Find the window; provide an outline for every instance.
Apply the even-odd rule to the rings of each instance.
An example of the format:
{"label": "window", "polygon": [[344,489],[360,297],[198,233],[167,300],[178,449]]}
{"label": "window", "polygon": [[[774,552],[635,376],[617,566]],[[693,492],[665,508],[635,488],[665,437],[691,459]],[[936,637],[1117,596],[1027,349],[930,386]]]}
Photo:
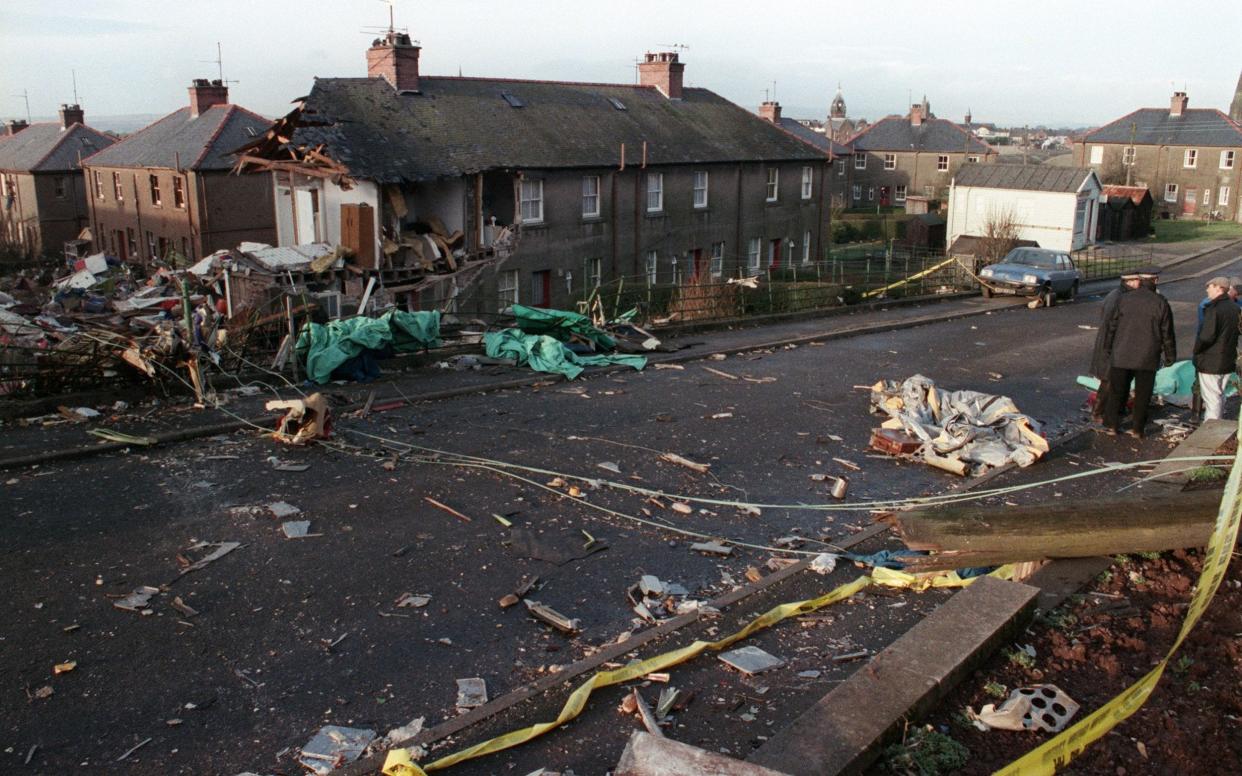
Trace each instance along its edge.
{"label": "window", "polygon": [[924,196],[930,199],[935,198],[935,187],[932,185],[925,185],[923,189]]}
{"label": "window", "polygon": [[648,212],[659,212],[663,210],[663,173],[649,173],[647,176],[647,197],[646,208]]}
{"label": "window", "polygon": [[[123,192],[120,174],[116,172],[112,173],[114,193],[116,201],[119,202],[123,201]],[[134,252],[136,253],[136,245],[133,247],[135,248]]]}
{"label": "window", "polygon": [[712,244],[709,270],[711,278],[716,279],[722,278],[723,274],[724,252],[724,242],[718,242]]}
{"label": "window", "polygon": [[846,174],[846,162],[843,158],[836,161],[836,169],[838,177],[844,177]]}
{"label": "window", "polygon": [[1224,207],[1229,205],[1231,191],[1230,186],[1224,185],[1219,188],[1218,197],[1218,206]]}
{"label": "window", "polygon": [[593,258],[588,261],[588,288],[599,288],[602,278],[602,259],[598,258]]}
{"label": "window", "polygon": [[543,221],[543,180],[530,180],[522,179],[520,185],[520,220],[524,223],[539,223]]}
{"label": "window", "polygon": [[811,233],[809,230],[804,232],[802,247],[802,264],[811,264]]}
{"label": "window", "polygon": [[859,184],[854,184],[852,187],[852,198],[855,202],[861,200],[862,194],[862,186]]}
{"label": "window", "polygon": [[801,198],[805,200],[811,199],[813,192],[813,174],[812,167],[805,165],[802,169],[801,194]]}
{"label": "window", "polygon": [[760,270],[760,254],[762,242],[761,238],[752,238],[749,242],[748,246],[747,261],[747,270],[750,275],[758,274]]}
{"label": "window", "polygon": [[693,206],[696,208],[706,208],[708,205],[708,173],[705,171],[694,172],[693,189]]}
{"label": "window", "polygon": [[884,163],[883,168],[886,170],[896,170],[896,153],[884,153]]}
{"label": "window", "polygon": [[63,199],[66,195],[66,176],[57,176],[54,180],[54,196],[58,199]]}
{"label": "window", "polygon": [[96,198],[102,200],[104,196],[102,177],[102,173],[99,171],[94,171],[93,178]]}
{"label": "window", "polygon": [[648,285],[654,285],[657,283],[658,275],[658,253],[655,251],[649,251],[646,255],[646,274]]}
{"label": "window", "polygon": [[183,178],[176,175],[173,179],[173,184],[174,206],[181,209],[185,209],[185,198],[183,182]]}
{"label": "window", "polygon": [[599,176],[585,176],[582,180],[582,217],[587,218],[599,217],[600,213],[600,199],[599,190],[600,180]]}
{"label": "window", "polygon": [[160,257],[157,251],[155,235],[149,229],[146,233],[146,238],[148,257],[152,259],[156,259]]}
{"label": "window", "polygon": [[1178,198],[1178,185],[1174,183],[1170,183],[1165,185],[1164,200],[1167,202],[1177,202]]}
{"label": "window", "polygon": [[1092,146],[1090,150],[1090,164],[1097,165],[1103,163],[1103,152],[1104,150],[1102,146]]}
{"label": "window", "polygon": [[1211,194],[1211,189],[1206,187],[1203,191],[1202,200],[1202,204],[1205,208],[1210,206]]}
{"label": "window", "polygon": [[136,231],[132,228],[126,228],[126,237],[128,245],[128,252],[130,256],[138,257],[138,244]]}
{"label": "window", "polygon": [[867,159],[866,154],[861,152],[855,152],[853,156],[854,162],[854,170],[865,170]]}
{"label": "window", "polygon": [[1235,151],[1231,150],[1225,150],[1220,152],[1220,158],[1219,165],[1220,169],[1233,169],[1235,161]]}
{"label": "window", "polygon": [[949,166],[949,155],[938,155],[937,160],[937,171],[943,172],[948,170]]}
{"label": "window", "polygon": [[766,199],[767,202],[774,202],[778,200],[779,180],[779,169],[775,168],[767,168]]}
{"label": "window", "polygon": [[499,272],[497,289],[498,299],[498,309],[502,311],[519,302],[519,270],[512,270]]}
{"label": "window", "polygon": [[867,193],[867,201],[874,201],[875,197],[875,186],[869,186]]}
{"label": "window", "polygon": [[150,175],[149,180],[151,199],[152,204],[159,207],[162,203],[160,189],[159,180],[157,175]]}
{"label": "window", "polygon": [[895,185],[895,202],[901,203],[906,201],[907,193],[907,185]]}
{"label": "window", "polygon": [[965,158],[967,163],[979,163],[980,159],[979,155],[969,155]]}
{"label": "window", "polygon": [[1183,164],[1184,168],[1195,168],[1197,164],[1197,149],[1186,149],[1184,152],[1184,157]]}

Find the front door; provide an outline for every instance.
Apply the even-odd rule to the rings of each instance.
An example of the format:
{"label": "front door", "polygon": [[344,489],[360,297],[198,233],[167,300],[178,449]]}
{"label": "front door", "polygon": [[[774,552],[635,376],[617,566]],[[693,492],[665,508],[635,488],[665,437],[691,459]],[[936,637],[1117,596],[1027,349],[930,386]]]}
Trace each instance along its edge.
{"label": "front door", "polygon": [[117,230],[113,232],[117,251],[117,256],[124,264],[128,259],[128,250],[127,237],[125,232],[121,230]]}
{"label": "front door", "polygon": [[781,263],[782,239],[778,238],[770,240],[769,249],[769,267],[774,269],[779,267]]}
{"label": "front door", "polygon": [[1182,211],[1184,215],[1192,215],[1196,212],[1197,204],[1197,191],[1194,189],[1187,189],[1185,192]]}
{"label": "front door", "polygon": [[706,268],[703,250],[695,248],[691,252],[691,283],[699,282],[704,276]]}
{"label": "front door", "polygon": [[547,308],[551,306],[551,296],[552,274],[550,270],[532,272],[532,278],[531,289],[532,307]]}
{"label": "front door", "polygon": [[882,186],[880,189],[880,205],[886,207],[891,204],[890,197],[890,187],[886,186]]}

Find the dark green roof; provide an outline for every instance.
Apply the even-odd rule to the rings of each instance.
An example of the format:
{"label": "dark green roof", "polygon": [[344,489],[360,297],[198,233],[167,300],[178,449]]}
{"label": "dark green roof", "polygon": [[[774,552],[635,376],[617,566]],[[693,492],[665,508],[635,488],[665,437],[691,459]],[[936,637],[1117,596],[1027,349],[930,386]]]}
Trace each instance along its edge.
{"label": "dark green roof", "polygon": [[418,93],[395,91],[385,80],[368,78],[318,78],[303,107],[302,124],[292,138],[296,146],[324,145],[327,155],[344,165],[354,177],[382,182],[416,181],[455,177],[491,169],[544,169],[618,166],[624,143],[627,167],[641,165],[644,141],[648,165],[757,161],[826,161],[827,155],[707,89],[685,88],[682,100],[669,100],[653,87],[598,84],[422,76]]}

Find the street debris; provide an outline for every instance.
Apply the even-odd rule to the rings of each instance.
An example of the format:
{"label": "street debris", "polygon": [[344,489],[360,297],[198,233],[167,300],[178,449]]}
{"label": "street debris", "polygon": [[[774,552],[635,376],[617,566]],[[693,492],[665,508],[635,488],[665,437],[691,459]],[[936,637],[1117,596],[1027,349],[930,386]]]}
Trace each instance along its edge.
{"label": "street debris", "polygon": [[[274,456],[269,456],[266,461],[270,463],[275,471],[290,472],[304,472],[310,468],[310,464],[301,463],[303,464],[284,461]],[[228,456],[228,458],[236,459],[238,456]],[[211,458],[219,458],[219,456],[214,456]]]}
{"label": "street debris", "polygon": [[126,751],[118,757],[116,761],[119,762],[126,760],[135,752],[153,740],[153,738],[149,737],[144,739]]}
{"label": "street debris", "polygon": [[681,691],[676,688],[670,686],[662,689],[660,693],[655,711],[657,719],[662,720],[671,712],[681,697]]}
{"label": "street debris", "polygon": [[283,501],[267,504],[267,508],[276,519],[281,519],[302,513],[301,509],[293,505]]}
{"label": "street debris", "polygon": [[212,552],[196,561],[188,563],[180,570],[180,574],[184,575],[201,569],[231,552],[241,546],[241,542],[200,542],[187,548],[187,552],[211,547],[215,548]]}
{"label": "street debris", "polygon": [[810,570],[818,574],[823,575],[831,574],[835,570],[838,556],[830,553],[821,553],[812,560],[809,566]]}
{"label": "street debris", "polygon": [[170,605],[181,614],[185,617],[190,618],[197,616],[199,612],[184,602],[180,596],[176,596],[171,602]]}
{"label": "street debris", "polygon": [[967,714],[977,728],[982,731],[997,729],[1020,731],[1029,730],[1039,730],[1056,733],[1062,731],[1079,709],[1079,705],[1055,685],[1041,684],[1013,690],[1006,701],[998,708],[993,704],[985,704],[977,713],[968,707]]}
{"label": "street debris", "polygon": [[54,665],[53,670],[53,675],[59,675],[73,671],[77,666],[77,661],[68,661]]}
{"label": "street debris", "polygon": [[422,594],[404,593],[395,601],[395,605],[399,608],[420,608],[424,607],[431,601],[432,597],[430,594]]}
{"label": "street debris", "polygon": [[333,770],[357,759],[377,735],[374,730],[343,727],[334,725],[327,725],[322,727],[300,751],[298,761],[303,766],[319,776],[325,776]]}
{"label": "street debris", "polygon": [[456,679],[457,691],[456,706],[459,712],[484,705],[489,700],[485,682],[482,678]]}
{"label": "street debris", "polygon": [[143,613],[150,613],[149,604],[151,598],[161,592],[159,588],[148,586],[140,586],[124,597],[113,601],[113,606],[118,609]]}
{"label": "street debris", "polygon": [[694,551],[723,556],[728,556],[732,554],[734,548],[715,542],[699,542],[691,545],[690,549]]}
{"label": "street debris", "polygon": [[537,601],[529,600],[522,601],[526,606],[531,616],[567,634],[573,635],[581,631],[581,622],[576,618],[569,618],[553,609]]}
{"label": "street debris", "polygon": [[750,676],[785,665],[785,661],[757,647],[751,646],[745,646],[718,655],[718,659],[730,666]]}
{"label": "street debris", "polygon": [[292,445],[305,445],[315,440],[330,437],[332,421],[327,403],[321,394],[315,393],[303,399],[281,400],[268,401],[264,407],[269,411],[281,410],[285,413],[278,421],[274,437],[278,441]]}
{"label": "street debris", "polygon": [[281,528],[286,538],[290,539],[305,538],[313,534],[309,534],[310,520],[299,520],[297,521],[289,521],[281,523]]}
{"label": "street debris", "polygon": [[33,698],[42,700],[50,697],[55,693],[51,686],[46,685],[37,689],[33,693]]}
{"label": "street debris", "polygon": [[871,412],[888,417],[872,437],[872,446],[888,455],[920,457],[928,464],[960,475],[977,474],[1011,463],[1024,467],[1033,464],[1048,452],[1049,446],[1036,421],[1020,412],[1010,398],[971,391],[946,391],[937,388],[931,380],[921,375],[916,375],[902,382],[880,381],[871,387]]}
{"label": "street debris", "polygon": [[597,464],[597,467],[616,474],[621,474],[621,469],[616,463],[609,461],[605,461]]}
{"label": "street debris", "polygon": [[537,534],[532,530],[524,528],[511,528],[509,534],[511,551],[518,556],[549,562],[559,566],[591,555],[609,549],[607,541],[593,537],[583,543],[580,533],[568,530],[555,533]]}
{"label": "street debris", "polygon": [[682,502],[672,502],[669,508],[678,513],[688,515],[693,514],[693,509],[689,504]]}
{"label": "street debris", "polygon": [[433,506],[451,515],[464,522],[468,523],[473,522],[471,518],[456,510],[430,497],[424,496],[424,500]]}
{"label": "street debris", "polygon": [[633,688],[632,694],[637,712],[645,727],[649,733],[662,737],[664,736],[659,724],[646,701],[642,697],[638,688]]}

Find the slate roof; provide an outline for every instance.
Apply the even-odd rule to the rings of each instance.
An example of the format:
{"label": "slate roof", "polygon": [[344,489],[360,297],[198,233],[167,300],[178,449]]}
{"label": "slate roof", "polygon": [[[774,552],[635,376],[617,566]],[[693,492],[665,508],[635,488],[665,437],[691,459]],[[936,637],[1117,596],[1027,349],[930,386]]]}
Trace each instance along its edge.
{"label": "slate roof", "polygon": [[33,123],[15,135],[0,137],[0,170],[11,172],[70,172],[80,169],[79,158],[85,158],[115,143],[115,139],[83,124],[73,124],[66,131],[59,122]]}
{"label": "slate roof", "polygon": [[189,106],[176,111],[131,135],[87,160],[87,165],[106,167],[177,168],[179,163],[181,167],[196,170],[230,170],[236,161],[229,152],[264,133],[273,122],[236,105],[215,105],[193,118]]}
{"label": "slate roof", "polygon": [[1087,177],[1093,175],[1092,171],[1083,168],[1030,165],[971,164],[962,166],[956,174],[954,180],[955,185],[962,186],[1049,192],[1074,193],[1080,189]]}
{"label": "slate roof", "polygon": [[933,118],[923,121],[920,126],[913,126],[906,116],[889,116],[872,125],[849,140],[849,144],[857,151],[918,151],[944,153],[961,153],[965,152],[982,154],[995,153],[994,149],[951,121]]}
{"label": "slate roof", "polygon": [[780,127],[801,140],[816,147],[829,152],[835,156],[847,156],[851,153],[850,148],[834,141],[824,133],[814,131],[793,118],[781,117],[780,122]]}
{"label": "slate roof", "polygon": [[753,114],[704,88],[685,88],[682,100],[668,100],[655,87],[452,77],[420,77],[420,93],[399,93],[381,78],[318,78],[301,112],[303,122],[323,122],[325,126],[301,126],[292,137],[296,146],[324,144],[327,155],[348,168],[355,177],[386,183],[451,178],[491,169],[542,169],[616,166],[624,142],[627,166],[640,165],[644,140],[650,165],[769,160],[824,160],[824,154]]}
{"label": "slate roof", "polygon": [[1130,144],[1133,131],[1133,143],[1143,145],[1165,145],[1223,147],[1242,147],[1242,128],[1221,111],[1214,109],[1185,109],[1180,117],[1171,116],[1168,108],[1142,108],[1088,133],[1083,138],[1084,142],[1101,142]]}

